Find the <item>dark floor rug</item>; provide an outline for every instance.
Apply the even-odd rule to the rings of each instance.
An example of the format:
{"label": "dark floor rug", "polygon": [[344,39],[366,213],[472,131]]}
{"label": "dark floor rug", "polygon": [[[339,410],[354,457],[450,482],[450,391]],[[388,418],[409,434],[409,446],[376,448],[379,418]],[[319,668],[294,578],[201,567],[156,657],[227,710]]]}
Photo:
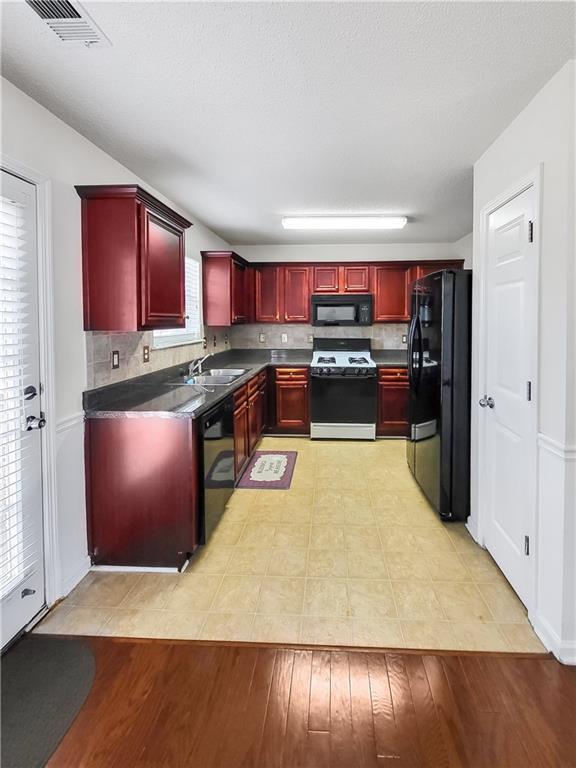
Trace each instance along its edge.
{"label": "dark floor rug", "polygon": [[95,661],[91,650],[84,641],[74,638],[60,638],[41,635],[27,635],[10,649],[1,659],[1,768],[40,768],[44,766],[75,719],[91,688],[95,672]]}

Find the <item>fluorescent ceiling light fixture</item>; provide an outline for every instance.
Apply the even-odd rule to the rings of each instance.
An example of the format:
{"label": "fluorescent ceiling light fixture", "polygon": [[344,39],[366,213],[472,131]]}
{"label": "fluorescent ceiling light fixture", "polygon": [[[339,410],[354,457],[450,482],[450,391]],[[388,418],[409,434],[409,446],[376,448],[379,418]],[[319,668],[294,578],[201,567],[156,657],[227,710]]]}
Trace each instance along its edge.
{"label": "fluorescent ceiling light fixture", "polygon": [[284,229],[303,230],[378,230],[401,229],[407,224],[407,216],[359,215],[338,216],[334,215],[323,215],[321,216],[282,217],[282,225]]}

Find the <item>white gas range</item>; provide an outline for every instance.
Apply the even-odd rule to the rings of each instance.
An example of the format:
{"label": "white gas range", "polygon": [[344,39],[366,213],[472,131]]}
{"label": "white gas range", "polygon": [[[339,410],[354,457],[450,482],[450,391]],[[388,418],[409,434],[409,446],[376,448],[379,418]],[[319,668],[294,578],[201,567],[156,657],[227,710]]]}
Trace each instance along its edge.
{"label": "white gas range", "polygon": [[371,356],[369,339],[319,339],[315,338],[310,372],[311,376],[311,439],[367,439],[374,440],[376,435],[377,375],[376,365]]}

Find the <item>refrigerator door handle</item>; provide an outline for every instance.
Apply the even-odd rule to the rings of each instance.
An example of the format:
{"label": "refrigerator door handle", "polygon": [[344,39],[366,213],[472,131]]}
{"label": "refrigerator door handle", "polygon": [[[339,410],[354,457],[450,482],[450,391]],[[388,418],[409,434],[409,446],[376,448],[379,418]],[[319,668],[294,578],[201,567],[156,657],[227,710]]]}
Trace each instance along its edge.
{"label": "refrigerator door handle", "polygon": [[423,344],[421,324],[419,316],[417,316],[415,324],[415,334],[417,337],[417,350],[418,358],[417,371],[418,371],[416,379],[415,392],[419,389],[420,384],[422,375],[423,363]]}
{"label": "refrigerator door handle", "polygon": [[414,351],[414,334],[416,318],[414,315],[411,320],[408,335],[408,364],[407,368],[409,384],[410,389],[413,389],[414,385],[413,369],[414,361],[413,355]]}

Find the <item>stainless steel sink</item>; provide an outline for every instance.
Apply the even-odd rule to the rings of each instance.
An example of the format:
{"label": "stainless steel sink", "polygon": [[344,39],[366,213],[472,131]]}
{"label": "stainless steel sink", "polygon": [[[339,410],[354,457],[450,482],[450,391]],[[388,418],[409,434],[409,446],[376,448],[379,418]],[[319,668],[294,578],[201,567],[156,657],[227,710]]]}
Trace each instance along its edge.
{"label": "stainless steel sink", "polygon": [[232,368],[221,368],[217,369],[210,369],[202,372],[200,375],[213,377],[216,376],[232,376],[236,378],[240,376],[246,372],[246,369]]}
{"label": "stainless steel sink", "polygon": [[227,386],[233,383],[239,376],[233,375],[212,375],[202,374],[185,379],[183,383],[190,385],[217,386]]}

